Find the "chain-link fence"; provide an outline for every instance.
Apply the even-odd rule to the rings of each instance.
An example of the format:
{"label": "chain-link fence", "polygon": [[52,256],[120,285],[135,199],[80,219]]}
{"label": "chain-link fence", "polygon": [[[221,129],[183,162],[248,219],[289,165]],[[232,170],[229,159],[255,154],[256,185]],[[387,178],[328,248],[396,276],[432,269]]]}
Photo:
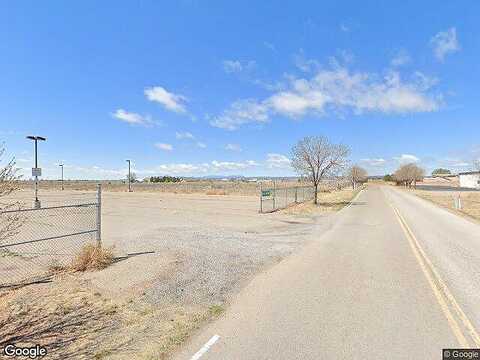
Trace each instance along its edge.
{"label": "chain-link fence", "polygon": [[[101,232],[101,190],[99,186],[97,192],[78,194],[50,194],[41,198],[42,206],[38,209],[27,207],[20,196],[20,200],[14,199],[19,206],[14,210],[0,211],[0,222],[4,231],[4,236],[0,237],[0,288],[19,284],[35,280],[43,276],[56,266],[68,266],[83,246],[90,243],[94,244],[100,242]],[[10,234],[5,232],[6,227],[14,218],[16,222]]]}
{"label": "chain-link fence", "polygon": [[271,212],[276,210],[285,208],[293,204],[305,202],[314,199],[315,190],[313,186],[296,186],[294,187],[286,187],[280,188],[274,187],[261,190],[260,199],[260,212],[263,213]]}

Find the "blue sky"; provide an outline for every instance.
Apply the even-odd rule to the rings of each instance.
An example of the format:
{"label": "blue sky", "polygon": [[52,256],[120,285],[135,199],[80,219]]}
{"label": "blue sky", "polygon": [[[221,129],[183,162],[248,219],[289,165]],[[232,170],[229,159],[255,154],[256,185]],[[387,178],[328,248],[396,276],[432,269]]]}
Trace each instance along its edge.
{"label": "blue sky", "polygon": [[17,1],[0,3],[0,74],[0,138],[7,144],[9,155],[16,155],[18,166],[26,169],[32,166],[32,144],[25,140],[25,135],[36,134],[49,138],[40,147],[40,162],[46,178],[59,178],[58,162],[64,162],[67,178],[124,178],[127,157],[133,160],[135,170],[140,177],[165,174],[176,175],[240,174],[247,175],[290,175],[288,158],[291,146],[304,135],[323,135],[352,147],[351,161],[367,168],[370,174],[390,173],[401,163],[415,161],[429,170],[442,165],[456,171],[470,169],[472,160],[480,156],[479,124],[480,42],[478,19],[480,8],[478,1],[404,1],[400,2],[372,1],[250,1],[234,2],[208,1],[148,1],[112,2]]}

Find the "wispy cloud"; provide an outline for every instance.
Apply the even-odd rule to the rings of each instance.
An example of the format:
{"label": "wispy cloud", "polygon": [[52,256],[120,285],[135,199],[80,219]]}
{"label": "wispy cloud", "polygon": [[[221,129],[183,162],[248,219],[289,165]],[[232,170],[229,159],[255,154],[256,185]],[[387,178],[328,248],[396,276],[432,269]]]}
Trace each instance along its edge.
{"label": "wispy cloud", "polygon": [[399,156],[393,158],[401,164],[411,163],[415,163],[420,162],[420,158],[417,157],[417,156],[410,154],[402,154]]}
{"label": "wispy cloud", "polygon": [[176,138],[179,139],[191,139],[193,140],[195,138],[194,135],[189,132],[176,132]]}
{"label": "wispy cloud", "polygon": [[394,67],[397,67],[405,65],[410,63],[411,62],[411,58],[408,52],[407,51],[402,49],[403,50],[398,51],[392,59],[391,61],[391,65]]}
{"label": "wispy cloud", "polygon": [[428,90],[437,83],[425,75],[417,72],[407,81],[402,79],[399,72],[391,71],[383,77],[373,73],[351,72],[347,67],[338,65],[328,69],[319,69],[309,78],[302,78],[290,77],[287,89],[275,92],[267,98],[260,101],[255,99],[237,100],[225,111],[211,120],[210,125],[230,130],[234,130],[247,123],[267,123],[274,114],[292,118],[300,118],[307,115],[320,116],[337,111],[350,111],[357,115],[369,112],[377,112],[387,114],[399,114],[429,112],[435,111],[439,108],[442,98],[438,95],[431,95]]}
{"label": "wispy cloud", "polygon": [[225,150],[237,152],[241,152],[242,150],[242,148],[237,144],[232,144],[230,143],[225,146]]}
{"label": "wispy cloud", "polygon": [[453,27],[445,31],[442,31],[436,34],[430,41],[430,42],[433,47],[435,56],[439,61],[443,62],[446,55],[454,53],[460,50],[460,45],[457,39],[456,29],[457,28]]}
{"label": "wispy cloud", "polygon": [[339,26],[341,31],[344,32],[349,32],[350,30],[350,29],[346,24],[342,23],[341,22],[340,26]]}
{"label": "wispy cloud", "polygon": [[168,91],[164,88],[160,86],[154,86],[156,87],[146,88],[144,93],[148,100],[159,103],[167,110],[179,113],[186,113],[185,103],[187,102],[187,98],[185,96],[173,93]]}
{"label": "wispy cloud", "polygon": [[232,103],[230,107],[218,116],[213,118],[210,122],[212,126],[229,130],[236,130],[243,124],[255,122],[260,123],[264,123],[269,121],[268,108],[265,104],[258,103],[254,100],[248,99],[246,100],[240,100]]}
{"label": "wispy cloud", "polygon": [[266,41],[263,42],[265,43],[263,43],[266,48],[274,52],[276,51],[276,48],[274,44],[270,42]]}
{"label": "wispy cloud", "polygon": [[165,151],[171,151],[173,150],[173,146],[171,144],[163,143],[155,143],[154,146],[158,149]]}
{"label": "wispy cloud", "polygon": [[243,62],[239,60],[224,60],[222,64],[223,64],[223,68],[226,73],[238,73],[244,71],[248,71],[254,68],[256,63],[254,62],[256,61],[247,61]]}
{"label": "wispy cloud", "polygon": [[[189,132],[176,132],[176,139],[183,140],[189,140],[193,141],[197,138],[191,133]],[[200,148],[205,148],[208,146],[204,143],[199,141],[195,141],[195,145]]]}
{"label": "wispy cloud", "polygon": [[266,164],[268,168],[271,168],[286,169],[291,167],[291,160],[286,156],[281,154],[273,153],[268,153],[267,156]]}
{"label": "wispy cloud", "polygon": [[242,171],[260,166],[260,164],[253,160],[249,160],[237,162],[232,162],[214,160],[210,162],[196,164],[190,163],[181,163],[161,164],[148,172],[155,172],[160,174],[183,175],[188,175],[192,176],[199,175],[226,173],[238,171]]}
{"label": "wispy cloud", "polygon": [[137,113],[131,112],[129,112],[123,109],[118,109],[111,115],[115,118],[123,122],[125,122],[131,125],[150,126],[154,123],[152,121],[150,117],[151,116],[143,116]]}

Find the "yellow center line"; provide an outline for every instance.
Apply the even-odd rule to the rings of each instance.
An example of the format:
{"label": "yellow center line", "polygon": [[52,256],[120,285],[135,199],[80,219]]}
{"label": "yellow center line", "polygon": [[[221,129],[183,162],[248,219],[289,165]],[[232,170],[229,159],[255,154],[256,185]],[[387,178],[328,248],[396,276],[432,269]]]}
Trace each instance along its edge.
{"label": "yellow center line", "polygon": [[[390,204],[404,232],[412,250],[427,280],[430,285],[437,300],[446,318],[451,329],[461,346],[468,349],[470,346],[462,331],[460,326],[453,315],[447,303],[448,300],[458,316],[468,330],[472,338],[478,347],[480,343],[478,335],[470,321],[460,307],[450,291],[438,274],[433,265],[424,252],[415,236],[400,213],[391,202]],[[437,285],[438,283],[441,288]]]}

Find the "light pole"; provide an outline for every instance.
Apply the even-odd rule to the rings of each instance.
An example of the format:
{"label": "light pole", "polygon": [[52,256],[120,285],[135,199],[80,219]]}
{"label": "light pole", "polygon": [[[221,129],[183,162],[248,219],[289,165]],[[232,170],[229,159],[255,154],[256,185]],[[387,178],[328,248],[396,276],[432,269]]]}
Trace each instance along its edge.
{"label": "light pole", "polygon": [[27,139],[34,141],[34,150],[35,166],[32,170],[32,174],[35,178],[35,193],[34,208],[37,209],[41,207],[41,204],[38,198],[38,177],[41,176],[41,170],[38,166],[38,156],[37,152],[38,148],[38,144],[37,146],[38,141],[46,141],[46,138],[39,136],[27,136]]}
{"label": "light pole", "polygon": [[59,165],[61,168],[61,189],[63,192],[64,188],[64,164],[59,164]]}
{"label": "light pole", "polygon": [[128,192],[129,192],[133,191],[131,189],[131,160],[127,159],[126,161],[128,164]]}

